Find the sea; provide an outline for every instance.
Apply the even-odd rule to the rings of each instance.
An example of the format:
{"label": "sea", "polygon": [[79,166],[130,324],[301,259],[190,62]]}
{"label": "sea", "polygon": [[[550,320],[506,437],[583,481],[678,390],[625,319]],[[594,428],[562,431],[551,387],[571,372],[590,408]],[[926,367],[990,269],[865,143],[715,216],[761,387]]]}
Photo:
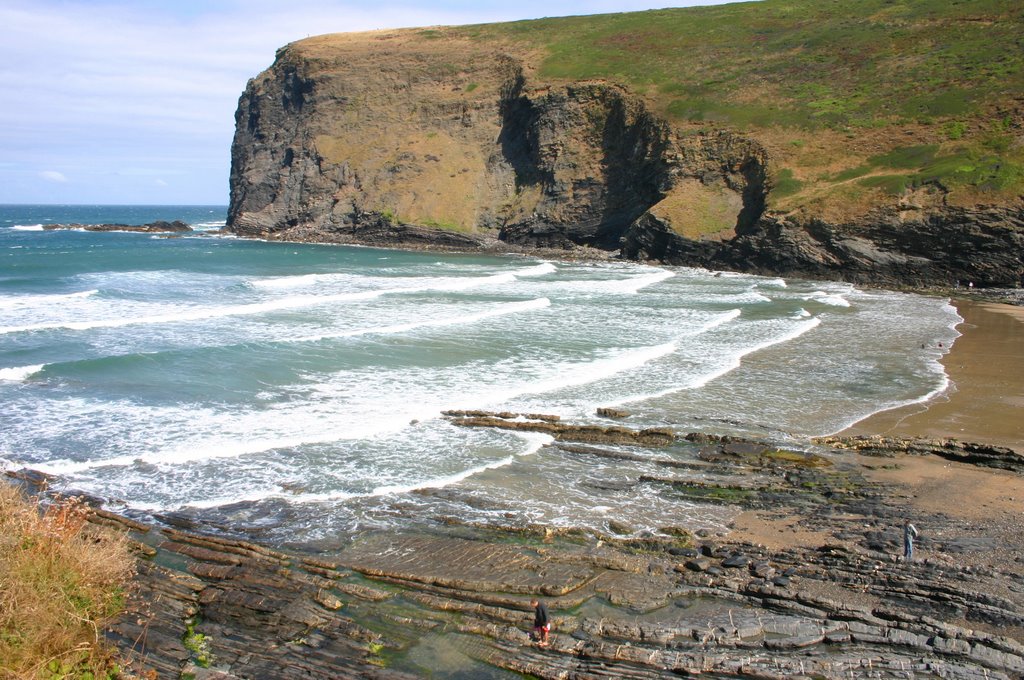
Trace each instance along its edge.
{"label": "sea", "polygon": [[[544,434],[457,427],[440,415],[447,409],[470,409],[552,414],[572,423],[615,424],[763,438],[802,450],[811,448],[810,438],[837,432],[874,413],[935,398],[950,386],[940,360],[955,339],[960,318],[947,299],[863,288],[847,283],[789,279],[616,261],[570,262],[531,257],[436,253],[247,240],[224,235],[225,206],[128,206],[0,205],[0,468],[32,468],[55,476],[54,489],[92,493],[117,512],[171,518],[281,544],[329,546],[361,531],[442,522],[605,531],[611,518],[642,532],[669,526],[721,528],[729,521],[731,509],[687,504],[641,482],[642,475],[666,473],[652,462],[577,455],[556,447]],[[147,223],[158,219],[187,221],[197,230],[181,237],[125,232],[46,231],[45,223]],[[679,447],[666,451],[631,450],[642,458],[693,457],[694,451]],[[600,406],[625,410],[630,416],[614,423],[596,415]]]}

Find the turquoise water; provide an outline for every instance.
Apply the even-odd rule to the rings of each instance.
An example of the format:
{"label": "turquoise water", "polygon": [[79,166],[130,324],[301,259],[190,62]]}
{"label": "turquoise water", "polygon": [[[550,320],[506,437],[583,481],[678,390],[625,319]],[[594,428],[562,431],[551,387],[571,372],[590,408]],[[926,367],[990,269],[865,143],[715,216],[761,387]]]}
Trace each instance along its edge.
{"label": "turquoise water", "polygon": [[948,384],[938,359],[956,336],[958,317],[946,300],[857,288],[849,284],[792,280],[624,263],[564,263],[534,259],[257,242],[201,234],[171,239],[147,234],[42,231],[44,222],[139,222],[178,218],[212,230],[223,224],[224,207],[149,207],[1,206],[0,216],[0,465],[37,468],[60,476],[62,485],[104,496],[114,506],[140,512],[178,511],[290,540],[314,540],[362,527],[452,514],[473,521],[599,527],[611,516],[629,516],[639,529],[683,523],[720,523],[724,518],[648,496],[643,489],[600,491],[611,481],[628,485],[644,467],[576,459],[544,446],[544,436],[456,428],[438,417],[442,409],[467,408],[554,413],[577,421],[596,422],[599,406],[619,406],[633,414],[627,424],[769,437],[798,445],[812,436],[834,432],[876,411],[929,398]]}

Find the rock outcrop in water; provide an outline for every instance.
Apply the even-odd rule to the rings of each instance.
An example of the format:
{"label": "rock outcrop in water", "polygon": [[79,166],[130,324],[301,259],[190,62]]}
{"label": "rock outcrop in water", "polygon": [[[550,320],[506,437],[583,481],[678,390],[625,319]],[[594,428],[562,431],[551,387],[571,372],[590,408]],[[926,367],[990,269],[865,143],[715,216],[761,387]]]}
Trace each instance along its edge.
{"label": "rock outcrop in water", "polygon": [[468,250],[533,248],[619,250],[627,258],[678,264],[899,285],[951,285],[958,281],[983,286],[1018,287],[1024,275],[1024,208],[1021,204],[967,207],[948,206],[942,183],[931,182],[837,222],[799,211],[777,212],[769,207],[779,165],[754,134],[678,126],[656,112],[643,95],[610,81],[548,82],[540,79],[526,56],[474,40],[450,40],[440,48],[415,31],[325,36],[298,41],[280,50],[273,66],[249,82],[239,102],[233,146],[228,229],[240,235],[291,240]]}
{"label": "rock outcrop in water", "polygon": [[189,225],[179,220],[170,221],[160,220],[154,222],[141,225],[113,224],[81,224],[77,223],[65,224],[48,224],[42,226],[45,231],[61,230],[79,230],[95,232],[129,232],[152,233],[184,233],[193,231]]}

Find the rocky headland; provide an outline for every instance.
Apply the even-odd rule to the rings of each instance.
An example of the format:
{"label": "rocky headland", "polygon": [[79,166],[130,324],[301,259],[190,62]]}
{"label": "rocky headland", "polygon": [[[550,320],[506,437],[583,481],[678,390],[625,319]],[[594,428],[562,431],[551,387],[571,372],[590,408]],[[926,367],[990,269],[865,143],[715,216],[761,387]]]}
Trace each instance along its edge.
{"label": "rocky headland", "polygon": [[[705,8],[478,26],[328,35],[300,40],[279,50],[274,64],[247,84],[236,113],[228,229],[242,237],[463,250],[516,251],[523,248],[616,253],[637,260],[898,286],[1018,287],[1024,275],[1024,137],[1020,95],[968,75],[958,84],[969,107],[937,104],[946,90],[929,91],[947,72],[920,43],[899,38],[908,29],[938,39],[955,34],[960,61],[983,60],[982,47],[1014,52],[1010,30],[973,34],[979,25],[1020,26],[1020,15],[998,2],[967,17],[949,4],[921,3],[898,21],[879,18],[890,10],[875,2],[831,11],[801,1],[814,28],[790,18],[778,2],[749,7]],[[737,36],[735,45],[704,29],[720,22]],[[1014,57],[1006,66],[1014,83],[1022,70]],[[910,62],[926,64],[927,74],[904,68]]]}

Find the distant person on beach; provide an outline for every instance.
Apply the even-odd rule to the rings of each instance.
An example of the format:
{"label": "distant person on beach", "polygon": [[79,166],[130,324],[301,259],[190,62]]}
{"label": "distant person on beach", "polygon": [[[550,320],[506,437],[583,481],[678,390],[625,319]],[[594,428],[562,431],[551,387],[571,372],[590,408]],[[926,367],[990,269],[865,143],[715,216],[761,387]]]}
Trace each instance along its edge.
{"label": "distant person on beach", "polygon": [[550,630],[550,623],[548,613],[545,605],[536,599],[532,599],[530,603],[534,610],[533,639],[537,642],[539,646],[546,646],[549,644],[548,637]]}
{"label": "distant person on beach", "polygon": [[913,541],[918,535],[918,531],[909,520],[905,520],[903,527],[904,543],[904,560],[908,562],[913,560]]}

